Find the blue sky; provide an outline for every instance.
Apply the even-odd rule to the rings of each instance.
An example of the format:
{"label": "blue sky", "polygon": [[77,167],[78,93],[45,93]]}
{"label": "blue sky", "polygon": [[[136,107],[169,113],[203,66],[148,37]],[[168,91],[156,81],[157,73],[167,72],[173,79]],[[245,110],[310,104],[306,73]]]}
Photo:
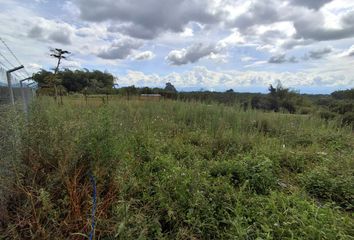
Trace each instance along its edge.
{"label": "blue sky", "polygon": [[[2,24],[0,28],[0,35],[16,53],[29,72],[53,68],[55,61],[49,57],[49,48],[61,48],[71,51],[70,61],[65,62],[62,67],[107,70],[116,76],[118,84],[122,86],[132,85],[141,86],[163,86],[167,82],[171,82],[180,90],[194,90],[203,89],[223,91],[232,88],[236,91],[266,91],[268,85],[281,81],[283,85],[307,93],[328,93],[337,89],[354,88],[354,1],[348,0],[204,0],[77,0],[68,1],[48,0],[0,0],[0,20]],[[5,49],[0,46],[0,52],[10,58]],[[7,65],[4,59],[0,58],[1,65]]]}

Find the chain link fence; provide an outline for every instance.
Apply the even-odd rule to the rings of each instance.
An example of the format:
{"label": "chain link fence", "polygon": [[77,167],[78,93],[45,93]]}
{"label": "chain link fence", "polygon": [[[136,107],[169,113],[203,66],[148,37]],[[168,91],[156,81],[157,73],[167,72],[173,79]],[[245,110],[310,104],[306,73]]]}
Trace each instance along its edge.
{"label": "chain link fence", "polygon": [[8,85],[6,70],[0,67],[0,104],[11,104],[12,100],[11,99],[11,90],[13,93],[15,103],[16,102],[21,102],[27,107],[32,99],[35,95],[35,89],[31,87],[29,87],[26,83],[22,83],[22,87],[21,88],[21,83],[17,76],[11,75],[11,80],[12,90]]}
{"label": "chain link fence", "polygon": [[7,213],[8,199],[10,199],[12,194],[13,186],[15,183],[15,176],[19,167],[20,159],[22,150],[21,149],[21,133],[23,129],[24,115],[20,109],[11,105],[23,105],[23,110],[26,114],[29,105],[35,94],[34,89],[26,85],[26,80],[22,81],[16,74],[10,74],[11,80],[11,87],[9,86],[7,76],[7,70],[1,67],[0,68],[0,214],[0,229],[7,221]]}
{"label": "chain link fence", "polygon": [[23,152],[22,145],[22,137],[24,130],[25,119],[24,118],[22,112],[13,107],[9,104],[1,104],[0,107],[0,173],[0,233],[2,227],[8,220],[8,207],[10,203],[9,200],[13,197],[16,181],[16,175],[20,172],[21,166],[21,157]]}

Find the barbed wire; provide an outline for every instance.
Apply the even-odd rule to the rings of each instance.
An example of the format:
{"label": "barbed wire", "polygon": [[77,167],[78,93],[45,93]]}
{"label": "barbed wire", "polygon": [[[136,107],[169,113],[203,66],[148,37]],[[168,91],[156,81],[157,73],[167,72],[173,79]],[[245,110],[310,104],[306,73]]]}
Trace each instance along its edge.
{"label": "barbed wire", "polygon": [[[5,41],[5,40],[0,37],[0,41],[3,43],[6,48],[17,62],[19,65],[23,65],[19,59],[16,55],[11,49]],[[30,76],[30,75],[26,69],[24,68],[23,67],[23,71],[26,71],[24,72],[28,75],[23,78],[31,77]],[[8,60],[6,61],[10,63],[10,66],[11,64],[14,68],[14,65]],[[4,57],[4,56],[2,53],[1,55]]]}
{"label": "barbed wire", "polygon": [[6,67],[7,68],[4,63],[0,61],[0,65],[2,65],[5,71]]}
{"label": "barbed wire", "polygon": [[[15,68],[15,65],[10,62],[7,57],[5,57],[0,51],[0,56],[11,66],[9,67],[7,66],[2,63],[3,66],[8,70],[12,68]],[[11,73],[18,78],[27,78],[27,76],[26,76],[21,73],[20,73],[16,72],[18,73]],[[18,75],[20,74],[20,76]]]}
{"label": "barbed wire", "polygon": [[7,57],[5,57],[0,51],[0,56],[10,65],[10,69],[11,67],[14,68],[16,67],[9,61]]}
{"label": "barbed wire", "polygon": [[17,61],[19,65],[23,65],[22,64],[15,54],[14,53],[9,47],[4,40],[0,37],[0,40],[5,46],[12,55],[16,60]]}
{"label": "barbed wire", "polygon": [[[5,71],[11,69],[9,68],[14,67],[12,63],[8,61],[7,61],[9,65],[10,63],[10,67],[9,67],[2,62],[0,62],[0,63],[4,68]],[[21,76],[19,76],[15,73],[13,73],[14,76],[18,78],[21,78]],[[6,60],[7,58],[1,54],[1,53],[0,51],[0,56],[1,56]],[[15,81],[17,81],[16,78]]]}

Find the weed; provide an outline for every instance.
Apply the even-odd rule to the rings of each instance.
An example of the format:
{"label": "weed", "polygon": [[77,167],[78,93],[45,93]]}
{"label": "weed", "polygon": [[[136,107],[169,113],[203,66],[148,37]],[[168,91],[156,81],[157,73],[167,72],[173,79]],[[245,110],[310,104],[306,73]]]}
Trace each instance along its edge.
{"label": "weed", "polygon": [[111,100],[105,104],[80,104],[77,98],[65,97],[63,106],[54,105],[53,100],[43,97],[32,104],[27,124],[20,112],[13,109],[7,109],[0,119],[0,144],[1,148],[0,185],[1,215],[0,238],[11,239],[80,239],[90,232],[92,191],[88,173],[93,173],[97,182],[97,202],[95,239],[351,239],[353,235],[353,179],[354,141],[351,131],[329,120],[325,121],[316,116],[275,113],[268,113],[219,105],[206,105],[201,103],[172,101],[148,102],[119,99]]}

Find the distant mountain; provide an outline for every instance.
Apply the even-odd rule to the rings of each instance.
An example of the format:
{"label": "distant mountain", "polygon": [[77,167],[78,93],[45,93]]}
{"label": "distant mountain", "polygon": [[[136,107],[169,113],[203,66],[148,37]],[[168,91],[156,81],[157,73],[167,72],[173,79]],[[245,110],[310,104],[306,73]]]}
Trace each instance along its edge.
{"label": "distant mountain", "polygon": [[14,83],[13,82],[12,87],[17,88],[19,88],[21,86],[20,83]]}
{"label": "distant mountain", "polygon": [[[12,84],[12,87],[15,88],[19,88],[20,86],[20,84],[19,83],[16,83]],[[0,83],[0,87],[6,87],[9,85],[7,83],[1,82]]]}

